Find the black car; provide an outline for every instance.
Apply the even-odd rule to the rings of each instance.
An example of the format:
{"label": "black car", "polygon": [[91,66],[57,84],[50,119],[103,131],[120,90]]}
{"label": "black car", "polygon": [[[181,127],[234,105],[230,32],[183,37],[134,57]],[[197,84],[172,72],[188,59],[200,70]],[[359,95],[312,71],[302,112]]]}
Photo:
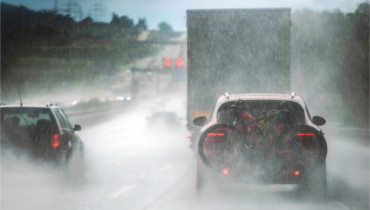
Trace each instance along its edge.
{"label": "black car", "polygon": [[76,125],[72,126],[67,116],[61,107],[55,104],[48,104],[45,106],[33,106],[11,105],[4,105],[0,106],[1,120],[1,148],[3,151],[7,150],[11,150],[20,155],[29,155],[33,158],[40,160],[49,160],[58,163],[67,163],[74,153],[75,154],[83,155],[84,145],[79,136],[74,131],[81,131],[81,125]]}
{"label": "black car", "polygon": [[198,126],[203,126],[198,135],[195,142],[197,155],[197,191],[201,191],[205,185],[210,183],[215,184],[228,180],[248,182],[252,180],[263,183],[280,184],[298,184],[301,188],[311,192],[324,193],[326,189],[326,165],[327,145],[322,130],[318,127],[325,124],[325,119],[318,116],[311,117],[306,106],[301,97],[295,94],[278,94],[227,94],[219,97],[209,121],[206,117],[198,117],[192,122]]}

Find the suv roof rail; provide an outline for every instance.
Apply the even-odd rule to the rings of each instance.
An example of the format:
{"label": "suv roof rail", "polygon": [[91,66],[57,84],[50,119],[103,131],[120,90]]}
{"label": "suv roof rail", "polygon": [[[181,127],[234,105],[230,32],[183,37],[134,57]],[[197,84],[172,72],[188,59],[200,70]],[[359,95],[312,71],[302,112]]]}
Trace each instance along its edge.
{"label": "suv roof rail", "polygon": [[294,92],[291,93],[291,98],[293,99],[296,95],[296,93]]}
{"label": "suv roof rail", "polygon": [[224,93],[228,100],[230,97],[230,96],[228,92],[226,92]]}
{"label": "suv roof rail", "polygon": [[57,106],[59,105],[55,102],[49,102],[51,103],[47,103],[46,106],[46,107]]}

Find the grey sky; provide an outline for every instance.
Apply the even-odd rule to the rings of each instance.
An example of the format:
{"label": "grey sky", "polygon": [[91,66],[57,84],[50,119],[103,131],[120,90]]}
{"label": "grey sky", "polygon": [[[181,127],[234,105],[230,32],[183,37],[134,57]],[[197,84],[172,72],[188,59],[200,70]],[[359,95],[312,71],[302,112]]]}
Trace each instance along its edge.
{"label": "grey sky", "polygon": [[[91,14],[96,20],[109,22],[111,19],[113,11],[120,16],[125,15],[130,16],[136,23],[139,18],[145,18],[150,29],[155,29],[161,21],[167,21],[175,30],[185,30],[186,26],[186,9],[209,9],[232,8],[257,8],[288,7],[294,10],[306,8],[316,10],[333,10],[338,9],[344,12],[353,12],[359,3],[370,0],[103,0],[57,0],[59,9],[65,9],[68,2],[74,2],[80,5],[84,16]],[[1,1],[15,5],[22,5],[34,10],[53,9],[55,0],[3,0]],[[101,4],[103,9],[100,17],[92,10],[97,4]]]}

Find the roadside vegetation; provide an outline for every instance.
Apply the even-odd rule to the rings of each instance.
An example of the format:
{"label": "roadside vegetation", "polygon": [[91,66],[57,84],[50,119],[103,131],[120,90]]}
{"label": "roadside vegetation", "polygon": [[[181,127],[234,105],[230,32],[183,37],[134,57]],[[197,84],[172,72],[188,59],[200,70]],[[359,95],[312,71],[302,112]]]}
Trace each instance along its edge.
{"label": "roadside vegetation", "polygon": [[310,10],[300,10],[292,12],[291,43],[291,60],[292,84],[295,84],[295,91],[300,92],[305,91],[310,97],[317,99],[310,107],[315,106],[322,110],[328,111],[325,114],[336,120],[342,120],[338,123],[349,126],[369,128],[369,29],[370,25],[369,20],[369,11],[370,9],[368,1],[358,5],[356,11],[349,13],[344,13],[338,10],[334,11],[330,11],[318,12]]}
{"label": "roadside vegetation", "polygon": [[[14,94],[15,90],[36,89],[49,89],[76,84],[93,84],[105,77],[114,76],[120,71],[126,71],[136,60],[153,55],[159,51],[161,46],[152,42],[136,41],[142,30],[147,30],[146,19],[139,19],[137,23],[126,16],[112,15],[112,19],[109,23],[95,22],[89,16],[78,22],[66,15],[56,14],[51,11],[33,11],[21,6],[17,7],[1,2],[1,96],[3,100],[9,94]],[[161,40],[165,40],[174,35],[171,31],[159,32],[154,35]]]}

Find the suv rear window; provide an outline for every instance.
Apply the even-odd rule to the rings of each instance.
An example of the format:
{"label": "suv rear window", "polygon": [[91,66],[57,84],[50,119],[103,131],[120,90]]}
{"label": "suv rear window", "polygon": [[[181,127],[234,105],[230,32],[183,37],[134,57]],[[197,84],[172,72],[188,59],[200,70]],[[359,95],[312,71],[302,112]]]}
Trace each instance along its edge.
{"label": "suv rear window", "polygon": [[36,107],[4,107],[0,109],[1,115],[1,140],[2,144],[7,144],[11,143],[20,146],[27,144],[31,142],[35,134],[41,134],[52,133],[56,131],[55,129],[57,129],[56,122],[52,114],[50,109],[46,108]]}
{"label": "suv rear window", "polygon": [[11,120],[12,121],[17,123],[17,126],[23,127],[36,125],[39,120],[47,120],[51,122],[55,122],[51,114],[51,113],[50,109],[46,108],[22,107],[16,107],[14,108],[2,108],[1,111],[1,124],[4,125],[9,124]]}
{"label": "suv rear window", "polygon": [[289,113],[291,122],[293,124],[300,124],[304,122],[304,111],[302,107],[299,103],[291,101],[279,100],[247,100],[243,101],[237,101],[227,102],[221,105],[217,113],[218,121],[223,123],[227,123],[231,120],[234,120],[229,118],[235,113],[234,111],[236,108],[245,110],[246,112],[256,118],[261,116],[265,113],[269,111],[286,111]]}

